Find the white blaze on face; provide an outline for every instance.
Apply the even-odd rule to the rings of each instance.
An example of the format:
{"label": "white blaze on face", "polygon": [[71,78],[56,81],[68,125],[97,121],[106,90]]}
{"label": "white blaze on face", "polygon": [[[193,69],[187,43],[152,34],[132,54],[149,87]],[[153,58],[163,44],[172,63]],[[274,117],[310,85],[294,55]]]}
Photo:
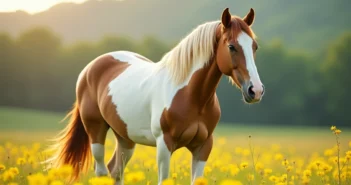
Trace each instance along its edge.
{"label": "white blaze on face", "polygon": [[253,50],[252,46],[253,44],[253,40],[247,33],[243,32],[241,32],[238,36],[238,38],[237,39],[239,44],[242,48],[245,58],[246,62],[246,66],[250,77],[250,80],[253,86],[253,89],[252,89],[255,93],[255,99],[259,99],[260,98],[263,91],[263,87],[259,76],[257,70],[255,63],[253,54]]}

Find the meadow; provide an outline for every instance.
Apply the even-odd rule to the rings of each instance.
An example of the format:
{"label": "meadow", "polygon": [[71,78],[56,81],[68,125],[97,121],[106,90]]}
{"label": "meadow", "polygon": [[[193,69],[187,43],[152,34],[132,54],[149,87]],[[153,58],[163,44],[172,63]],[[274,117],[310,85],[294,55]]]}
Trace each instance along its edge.
{"label": "meadow", "polygon": [[[237,123],[233,124],[220,123],[214,133],[215,143],[204,172],[204,178],[198,178],[195,185],[254,185],[258,184],[277,185],[285,184],[290,185],[302,185],[351,184],[351,131],[344,128],[330,127],[338,123],[332,123],[327,127],[304,127],[268,126],[261,124],[250,125]],[[54,137],[65,124],[59,122],[65,115],[56,113],[0,107],[0,185],[57,185],[68,184],[65,180],[70,174],[72,169],[68,166],[56,169],[45,170],[46,165],[39,163],[49,157],[51,153],[44,150],[50,143],[49,139]],[[157,172],[155,148],[137,145],[134,155],[126,167],[124,180],[125,184],[146,185],[157,184]],[[182,185],[189,184],[191,174],[191,154],[185,149],[181,149],[172,154],[170,178],[163,183],[167,185]],[[113,184],[113,180],[108,177],[95,178],[92,166],[89,172],[81,176],[80,180],[75,185],[81,184],[94,185],[108,185]],[[110,131],[106,143],[106,163],[110,158],[115,147],[115,141],[113,135]]]}

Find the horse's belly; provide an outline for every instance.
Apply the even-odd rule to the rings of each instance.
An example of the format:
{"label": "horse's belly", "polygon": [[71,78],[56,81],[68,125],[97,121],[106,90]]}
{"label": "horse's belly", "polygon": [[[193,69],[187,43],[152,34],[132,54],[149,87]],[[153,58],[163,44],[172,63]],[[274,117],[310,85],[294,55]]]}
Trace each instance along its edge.
{"label": "horse's belly", "polygon": [[129,139],[136,143],[141,144],[153,146],[155,146],[156,142],[151,130],[151,119],[150,114],[151,114],[147,109],[145,105],[141,103],[140,104],[134,103],[133,97],[130,97],[130,104],[122,103],[124,102],[117,103],[117,113],[118,115],[124,123],[126,127],[126,133]]}
{"label": "horse's belly", "polygon": [[150,128],[145,129],[147,128],[139,129],[141,128],[135,129],[137,128],[132,129],[128,129],[127,127],[128,135],[128,137],[133,141],[136,143],[151,146],[156,146],[156,141],[152,133]]}

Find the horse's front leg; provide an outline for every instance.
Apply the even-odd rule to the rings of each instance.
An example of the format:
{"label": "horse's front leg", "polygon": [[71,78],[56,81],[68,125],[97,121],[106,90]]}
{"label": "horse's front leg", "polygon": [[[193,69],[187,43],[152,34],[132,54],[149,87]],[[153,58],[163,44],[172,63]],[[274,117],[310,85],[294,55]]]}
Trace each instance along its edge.
{"label": "horse's front leg", "polygon": [[188,147],[192,154],[192,177],[191,181],[193,185],[194,184],[196,179],[203,176],[204,168],[206,164],[206,162],[212,149],[213,141],[213,139],[212,134],[203,144],[199,146],[194,148],[190,147]]}
{"label": "horse's front leg", "polygon": [[158,184],[161,185],[164,180],[168,178],[169,174],[169,169],[170,163],[171,153],[168,149],[166,143],[164,139],[164,135],[163,134],[156,138],[157,146],[157,156],[158,174]]}

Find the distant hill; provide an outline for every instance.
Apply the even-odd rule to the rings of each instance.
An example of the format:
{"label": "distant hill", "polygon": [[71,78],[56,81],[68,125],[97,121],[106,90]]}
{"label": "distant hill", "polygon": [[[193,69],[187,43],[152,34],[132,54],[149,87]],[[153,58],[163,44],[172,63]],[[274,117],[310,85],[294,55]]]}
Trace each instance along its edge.
{"label": "distant hill", "polygon": [[307,48],[312,50],[321,47],[337,37],[340,33],[351,29],[350,18],[351,17],[349,0],[338,0],[334,1],[326,0],[237,0],[126,0],[122,1],[108,0],[91,0],[81,4],[65,3],[59,4],[44,12],[32,15],[20,11],[13,13],[0,13],[0,30],[16,35],[29,28],[40,25],[48,26],[61,35],[64,41],[69,42],[80,40],[96,40],[101,38],[104,34],[125,35],[138,39],[148,35],[154,35],[164,40],[176,42],[197,25],[207,21],[219,19],[222,11],[225,7],[229,7],[232,14],[244,16],[251,7],[255,9],[257,17],[253,28],[260,39],[267,42],[275,38],[281,38],[287,46],[293,48]]}

